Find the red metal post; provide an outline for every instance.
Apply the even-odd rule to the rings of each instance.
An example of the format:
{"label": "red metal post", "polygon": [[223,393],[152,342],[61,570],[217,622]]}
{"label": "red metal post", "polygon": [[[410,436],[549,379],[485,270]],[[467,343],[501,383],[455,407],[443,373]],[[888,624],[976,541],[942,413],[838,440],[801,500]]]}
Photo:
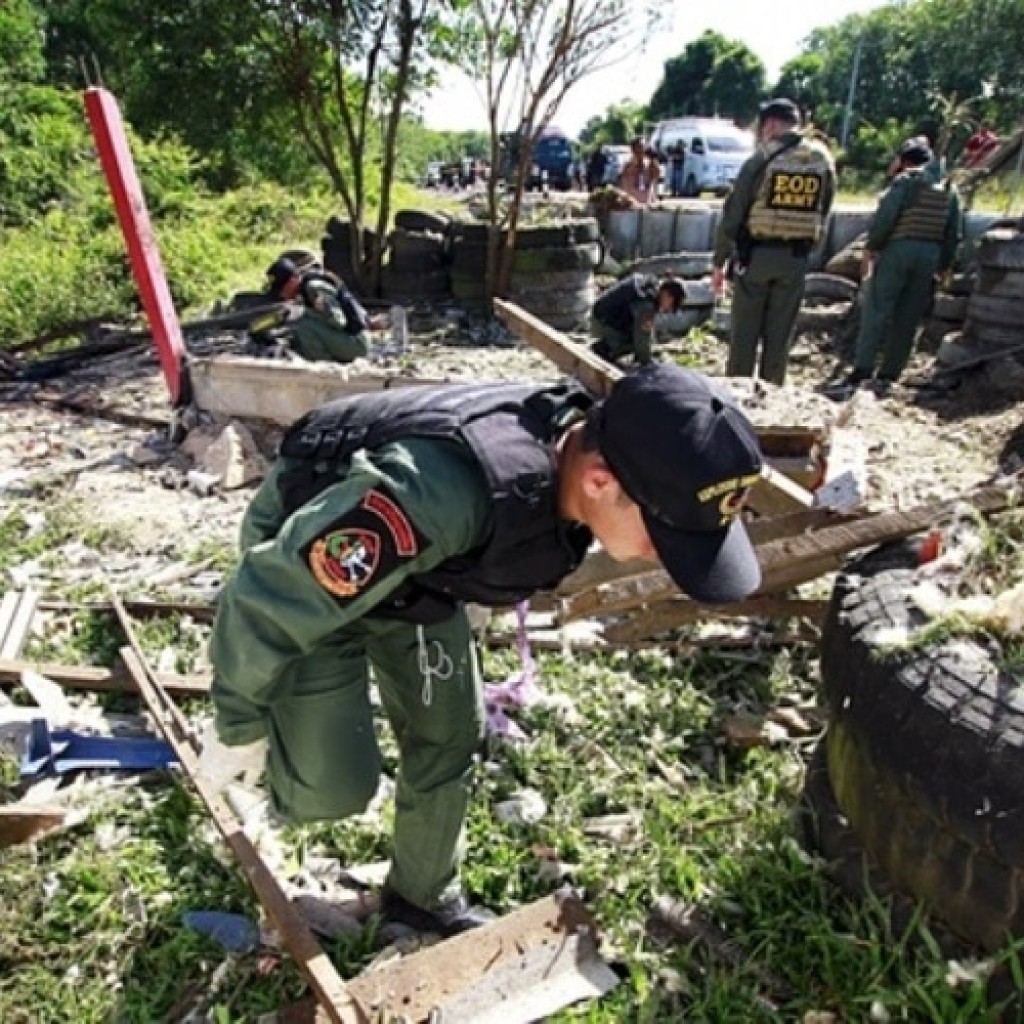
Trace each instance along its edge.
{"label": "red metal post", "polygon": [[173,406],[187,400],[184,369],[185,348],[178,318],[166,280],[157,242],[151,228],[147,208],[128,144],[118,106],[112,94],[102,88],[90,87],[84,91],[85,105],[101,162],[114,202],[118,218],[127,247],[133,273],[157,348],[161,365]]}

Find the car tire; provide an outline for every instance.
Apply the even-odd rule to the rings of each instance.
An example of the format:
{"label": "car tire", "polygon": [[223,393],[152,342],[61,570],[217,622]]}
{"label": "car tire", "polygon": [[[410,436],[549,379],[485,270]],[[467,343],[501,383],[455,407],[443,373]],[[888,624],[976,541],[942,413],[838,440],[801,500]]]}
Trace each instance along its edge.
{"label": "car tire", "polygon": [[927,621],[909,598],[916,565],[916,545],[903,541],[858,558],[838,575],[822,635],[821,676],[831,715],[827,739],[829,779],[839,805],[865,849],[895,888],[921,901],[956,934],[987,951],[1002,949],[1007,935],[1024,936],[1024,692],[997,663],[993,646],[962,638],[893,649],[884,638],[911,633]]}

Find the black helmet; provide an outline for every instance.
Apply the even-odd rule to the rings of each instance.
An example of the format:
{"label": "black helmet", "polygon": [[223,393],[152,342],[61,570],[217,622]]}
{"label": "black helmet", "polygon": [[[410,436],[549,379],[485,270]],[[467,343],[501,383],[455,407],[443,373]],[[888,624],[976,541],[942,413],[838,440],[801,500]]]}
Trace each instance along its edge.
{"label": "black helmet", "polygon": [[279,295],[286,284],[299,273],[294,262],[287,258],[281,257],[268,267],[266,274],[269,280],[268,291],[273,295]]}
{"label": "black helmet", "polygon": [[801,125],[802,117],[798,107],[791,99],[779,97],[770,100],[760,105],[758,116],[758,123],[762,124],[769,119],[774,119],[790,125]]}
{"label": "black helmet", "polygon": [[933,160],[933,152],[927,138],[923,136],[917,136],[907,140],[899,147],[898,156],[904,163],[914,167],[926,165]]}

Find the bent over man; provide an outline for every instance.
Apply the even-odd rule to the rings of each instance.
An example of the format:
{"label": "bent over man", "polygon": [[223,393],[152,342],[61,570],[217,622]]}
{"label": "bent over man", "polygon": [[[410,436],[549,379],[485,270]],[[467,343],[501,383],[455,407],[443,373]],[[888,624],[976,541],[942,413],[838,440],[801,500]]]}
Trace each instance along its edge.
{"label": "bent over man", "polygon": [[697,373],[669,365],[650,365],[616,383],[608,399],[596,404],[575,385],[484,384],[399,389],[334,401],[302,418],[284,437],[278,461],[243,518],[241,563],[221,594],[211,642],[217,733],[200,760],[209,764],[235,758],[240,767],[265,754],[267,784],[276,810],[294,820],[337,819],[362,811],[376,792],[381,765],[368,689],[371,672],[399,748],[392,860],[381,903],[386,921],[449,935],[483,923],[489,916],[469,903],[459,881],[473,761],[484,737],[482,686],[463,601],[504,606],[555,585],[578,565],[595,537],[613,558],[659,560],[679,587],[703,602],[737,600],[758,587],[760,570],[739,512],[762,467],[757,435],[728,394]]}
{"label": "bent over man", "polygon": [[330,361],[346,363],[369,354],[370,324],[368,315],[340,278],[316,265],[300,269],[290,259],[281,257],[267,269],[267,293],[271,298],[288,304],[284,323],[273,333],[282,337],[297,354],[310,361]]}
{"label": "bent over man", "polygon": [[630,355],[641,365],[651,362],[656,315],[677,312],[686,298],[684,285],[680,279],[667,277],[660,281],[655,275],[635,273],[626,277],[603,292],[593,306],[590,321],[590,332],[598,339],[591,347],[595,354],[614,363]]}
{"label": "bent over man", "polygon": [[834,199],[836,175],[833,159],[823,142],[800,130],[801,112],[791,100],[779,98],[762,105],[758,118],[759,147],[744,163],[723,208],[713,255],[713,285],[717,295],[725,289],[725,265],[731,258],[733,271],[732,325],[727,370],[729,376],[753,376],[757,365],[761,379],[777,384],[784,384],[794,324],[803,298],[808,254],[821,236]]}

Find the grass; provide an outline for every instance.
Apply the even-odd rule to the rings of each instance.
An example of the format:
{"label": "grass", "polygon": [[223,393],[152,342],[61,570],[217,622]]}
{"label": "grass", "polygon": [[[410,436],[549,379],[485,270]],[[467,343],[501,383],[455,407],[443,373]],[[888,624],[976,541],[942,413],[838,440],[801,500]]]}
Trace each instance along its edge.
{"label": "grass", "polygon": [[[850,903],[829,881],[819,860],[801,845],[794,817],[813,736],[794,736],[772,746],[741,750],[725,742],[722,725],[732,714],[762,715],[778,705],[809,706],[817,699],[816,654],[810,646],[674,657],[662,650],[569,657],[538,654],[543,689],[552,699],[516,716],[531,736],[525,746],[494,746],[481,770],[470,818],[466,885],[477,898],[505,912],[551,892],[558,874],[582,892],[603,932],[605,954],[623,980],[606,998],[561,1012],[553,1021],[626,1022],[925,1021],[946,1024],[996,1021],[980,979],[946,962],[919,918],[910,934],[894,936],[882,905]],[[218,1023],[251,1021],[302,996],[306,983],[289,958],[272,951],[233,956],[181,924],[185,910],[215,909],[257,916],[260,910],[239,869],[231,864],[195,797],[176,776],[159,773],[124,780],[99,772],[88,791],[89,820],[43,843],[0,850],[0,1020],[12,1024],[172,1021],[199,1007]],[[387,857],[390,811],[386,804],[382,822],[370,818],[287,830],[284,840],[294,862],[317,853],[354,865]],[[55,614],[29,653],[58,661],[111,664],[121,640],[111,616],[93,611]],[[76,514],[48,496],[45,509],[27,500],[0,520],[6,567],[53,552],[75,533]],[[729,938],[732,955],[709,955],[703,944],[674,944],[649,933],[646,919],[660,894],[697,904]],[[139,639],[153,663],[172,648],[181,672],[202,667],[205,628],[180,616],[139,622]],[[544,819],[527,827],[502,824],[493,807],[525,786],[540,791],[549,807]],[[374,956],[372,925],[362,935],[330,944],[329,953],[344,977],[362,970]],[[619,839],[602,838],[587,828],[591,819],[629,812],[640,827]],[[496,681],[520,670],[516,656],[506,649],[484,649],[485,676]],[[100,551],[125,539],[93,529],[89,541]],[[66,597],[74,591],[55,575],[47,597]],[[394,747],[385,736],[386,766],[394,768]],[[125,710],[126,698],[106,698],[110,706]],[[187,709],[196,715],[207,709],[199,700]]]}

